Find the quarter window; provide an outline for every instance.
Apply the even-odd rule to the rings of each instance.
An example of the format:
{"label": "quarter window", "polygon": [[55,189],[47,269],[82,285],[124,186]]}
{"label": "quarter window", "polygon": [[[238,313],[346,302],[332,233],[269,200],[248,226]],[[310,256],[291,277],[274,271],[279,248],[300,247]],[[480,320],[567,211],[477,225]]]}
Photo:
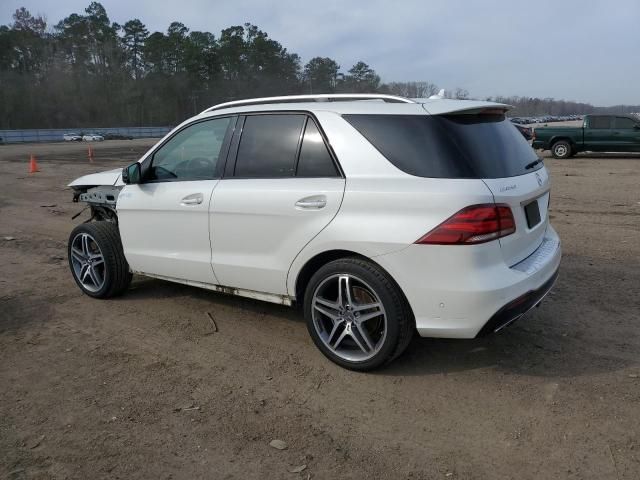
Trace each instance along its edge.
{"label": "quarter window", "polygon": [[235,177],[250,178],[275,178],[290,177],[294,175],[297,151],[305,119],[305,115],[285,114],[269,114],[265,115],[251,115],[246,117],[240,141],[234,173]]}
{"label": "quarter window", "polygon": [[173,137],[154,154],[149,175],[151,180],[202,180],[216,178],[216,168],[224,142],[225,136],[230,125],[232,117],[226,117],[200,122],[187,127]]}
{"label": "quarter window", "polygon": [[324,142],[323,138],[314,122],[310,119],[308,119],[301,148],[296,175],[299,177],[333,177],[337,176],[337,171],[330,154]]}
{"label": "quarter window", "polygon": [[463,113],[442,115],[399,115],[351,114],[342,116],[391,163],[404,172],[415,176],[433,178],[503,178],[527,174],[543,167],[541,163],[534,162],[539,158],[524,138],[508,119],[503,114],[472,114]]}

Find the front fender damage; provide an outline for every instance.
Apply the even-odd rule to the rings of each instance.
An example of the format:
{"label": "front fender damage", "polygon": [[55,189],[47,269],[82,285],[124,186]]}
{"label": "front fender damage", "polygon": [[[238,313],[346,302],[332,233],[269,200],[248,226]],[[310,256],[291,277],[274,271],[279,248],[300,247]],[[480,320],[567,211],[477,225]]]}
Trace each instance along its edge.
{"label": "front fender damage", "polygon": [[88,206],[72,218],[76,218],[87,208],[91,208],[91,217],[86,221],[89,222],[95,220],[111,221],[117,223],[117,212],[116,208],[117,200],[119,193],[123,186],[111,186],[104,185],[92,187],[72,187],[74,190],[73,202],[85,202]]}

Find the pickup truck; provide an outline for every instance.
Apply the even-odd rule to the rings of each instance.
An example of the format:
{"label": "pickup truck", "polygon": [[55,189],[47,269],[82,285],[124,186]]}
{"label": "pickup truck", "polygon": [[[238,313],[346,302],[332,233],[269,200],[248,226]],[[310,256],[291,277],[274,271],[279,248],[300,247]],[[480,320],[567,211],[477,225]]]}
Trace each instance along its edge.
{"label": "pickup truck", "polygon": [[569,158],[580,152],[588,151],[601,152],[640,152],[640,120],[632,116],[616,115],[588,115],[584,117],[582,127],[565,127],[559,126],[534,128],[532,147],[535,149],[550,150],[554,158],[563,159]]}

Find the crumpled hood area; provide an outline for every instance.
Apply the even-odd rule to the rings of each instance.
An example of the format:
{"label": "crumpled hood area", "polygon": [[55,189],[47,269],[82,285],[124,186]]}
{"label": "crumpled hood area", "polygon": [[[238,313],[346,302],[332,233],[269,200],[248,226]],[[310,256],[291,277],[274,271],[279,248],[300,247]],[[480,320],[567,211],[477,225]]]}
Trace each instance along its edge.
{"label": "crumpled hood area", "polygon": [[121,178],[122,168],[118,168],[112,170],[86,175],[78,178],[67,185],[71,187],[94,186],[106,185],[111,186],[124,185]]}

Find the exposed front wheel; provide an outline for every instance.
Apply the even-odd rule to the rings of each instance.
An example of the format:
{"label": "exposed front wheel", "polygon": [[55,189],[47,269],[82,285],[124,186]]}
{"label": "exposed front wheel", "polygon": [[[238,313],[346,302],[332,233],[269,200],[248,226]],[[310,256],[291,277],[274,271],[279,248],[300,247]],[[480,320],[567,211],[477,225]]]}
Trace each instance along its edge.
{"label": "exposed front wheel", "polygon": [[560,159],[564,159],[568,158],[572,156],[572,148],[569,142],[562,140],[554,143],[552,147],[551,152],[554,158]]}
{"label": "exposed front wheel", "polygon": [[304,302],[305,317],[310,335],[323,354],[337,364],[350,369],[363,371],[375,369],[399,356],[407,347],[414,331],[414,321],[409,307],[401,291],[387,273],[371,262],[354,258],[345,258],[328,263],[315,273],[307,286]]}
{"label": "exposed front wheel", "polygon": [[73,230],[69,238],[68,249],[68,259],[72,275],[77,284],[84,293],[94,298],[109,298],[120,294],[128,288],[132,277],[124,255],[117,225],[111,222],[101,221],[90,223],[85,223],[78,226]]}

